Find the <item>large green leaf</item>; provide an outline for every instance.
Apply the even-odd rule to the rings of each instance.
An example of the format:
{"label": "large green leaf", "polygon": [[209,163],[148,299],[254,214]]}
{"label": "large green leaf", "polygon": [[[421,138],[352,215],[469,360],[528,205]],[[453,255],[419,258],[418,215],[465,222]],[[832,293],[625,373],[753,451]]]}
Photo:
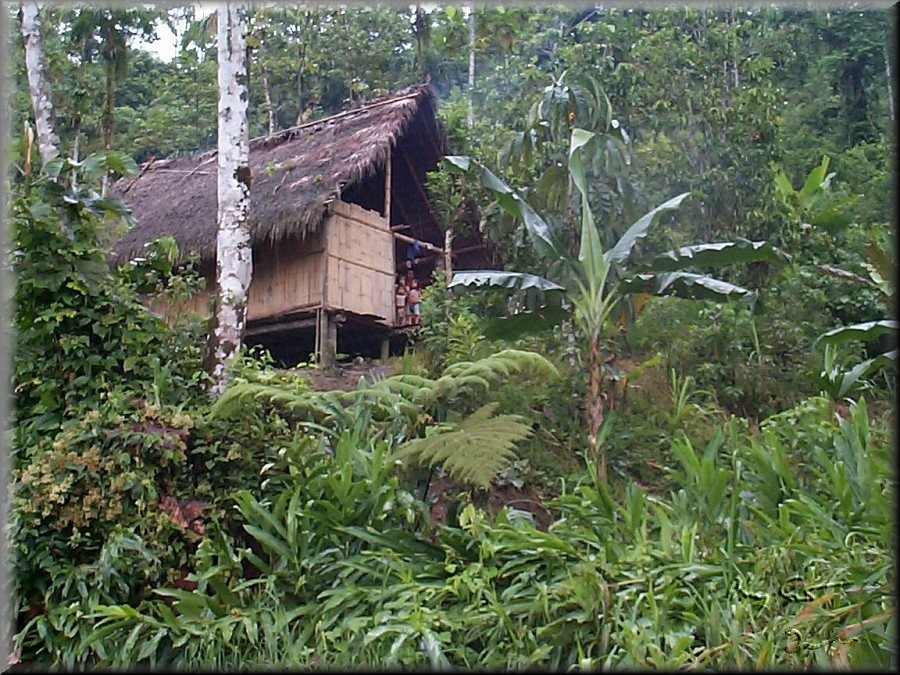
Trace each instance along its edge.
{"label": "large green leaf", "polygon": [[768,242],[760,241],[755,242],[740,238],[735,241],[685,246],[661,254],[654,258],[650,265],[655,272],[679,270],[689,267],[704,267],[721,266],[731,264],[757,262],[782,263],[790,261],[790,256]]}
{"label": "large green leaf", "polygon": [[627,293],[649,293],[659,295],[674,295],[680,297],[694,299],[707,299],[717,301],[740,300],[752,308],[755,304],[757,296],[755,292],[727,282],[707,276],[677,271],[658,274],[639,274],[620,282],[620,291]]}
{"label": "large green leaf", "polygon": [[454,273],[448,288],[477,286],[475,287],[499,287],[520,290],[534,289],[542,291],[565,291],[565,288],[549,280],[532,274],[489,270],[469,270]]}
{"label": "large green leaf", "polygon": [[831,330],[821,335],[816,342],[835,345],[854,340],[870,342],[883,335],[896,332],[898,328],[898,321],[885,319],[844,326]]}
{"label": "large green leaf", "polygon": [[505,183],[482,164],[466,156],[450,156],[443,157],[446,167],[451,171],[476,175],[482,187],[494,193],[499,205],[508,213],[514,217],[521,218],[534,247],[540,255],[559,257],[560,252],[552,238],[550,228],[544,220],[524,199],[519,192]]}
{"label": "large green leaf", "polygon": [[842,398],[855,392],[863,385],[863,381],[884,368],[893,367],[896,361],[897,349],[893,351],[881,354],[857,364],[848,371],[835,370],[834,372],[823,371],[820,375],[821,384],[836,398]]}
{"label": "large green leaf", "polygon": [[830,276],[857,283],[864,286],[872,286],[875,284],[870,279],[849,271],[831,266],[822,264],[823,265],[816,265],[816,269]]}
{"label": "large green leaf", "polygon": [[650,227],[663,212],[678,208],[683,200],[692,193],[686,192],[672,198],[647,213],[630,226],[615,245],[605,253],[606,260],[611,262],[620,263],[627,259],[639,239],[646,236]]}
{"label": "large green leaf", "polygon": [[575,186],[581,194],[581,210],[582,214],[581,235],[578,259],[584,268],[589,286],[595,290],[603,286],[606,276],[607,268],[601,243],[589,204],[589,195],[580,151],[590,143],[596,136],[593,132],[578,128],[572,128],[569,153],[569,171]]}
{"label": "large green leaf", "polygon": [[819,190],[822,185],[826,180],[826,174],[830,160],[828,156],[824,155],[820,164],[811,171],[807,177],[803,187],[797,194],[802,201],[808,200],[813,194]]}

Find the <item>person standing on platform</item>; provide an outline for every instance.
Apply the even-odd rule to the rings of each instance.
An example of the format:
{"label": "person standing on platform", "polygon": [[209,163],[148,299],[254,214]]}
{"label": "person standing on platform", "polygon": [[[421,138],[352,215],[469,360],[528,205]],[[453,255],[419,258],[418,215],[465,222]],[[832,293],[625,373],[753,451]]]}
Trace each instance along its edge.
{"label": "person standing on platform", "polygon": [[421,293],[416,279],[414,278],[412,281],[407,293],[407,307],[408,319],[411,325],[419,325],[421,322]]}
{"label": "person standing on platform", "polygon": [[405,281],[401,274],[398,279],[395,291],[396,325],[403,327],[408,325],[407,308],[407,289]]}

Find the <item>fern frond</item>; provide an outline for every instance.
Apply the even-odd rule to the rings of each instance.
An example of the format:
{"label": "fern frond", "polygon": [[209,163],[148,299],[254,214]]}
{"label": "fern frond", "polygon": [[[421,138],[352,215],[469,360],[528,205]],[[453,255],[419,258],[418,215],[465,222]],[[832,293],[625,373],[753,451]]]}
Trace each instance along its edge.
{"label": "fern frond", "polygon": [[497,402],[492,402],[482,406],[471,414],[465,420],[460,423],[461,426],[472,424],[477,424],[485,421],[491,418],[500,404]]}
{"label": "fern frond", "polygon": [[507,349],[494,354],[493,358],[504,364],[514,372],[537,377],[558,378],[559,373],[555,366],[543,356],[535,352],[515,349]]}
{"label": "fern frond", "polygon": [[545,378],[554,378],[559,377],[559,373],[553,364],[541,355],[535,352],[513,349],[506,349],[473,362],[466,361],[454,363],[446,368],[443,374],[445,376],[459,377],[471,374],[476,374],[489,381],[498,381],[502,379],[509,379],[513,374],[526,375]]}
{"label": "fern frond", "polygon": [[435,381],[434,396],[435,400],[450,400],[455,398],[461,393],[467,391],[471,393],[476,393],[476,390],[483,394],[487,394],[490,390],[491,386],[490,382],[484,378],[473,374],[453,377],[454,376],[443,375]]}
{"label": "fern frond", "polygon": [[478,376],[486,380],[493,381],[497,380],[500,375],[507,375],[499,369],[493,366],[499,365],[492,361],[479,360],[475,362],[458,362],[449,366],[442,375],[442,377],[455,377]]}
{"label": "fern frond", "polygon": [[349,415],[345,405],[340,396],[343,392],[332,391],[324,392],[312,390],[299,391],[280,385],[266,385],[258,382],[234,382],[210,409],[211,417],[224,419],[237,417],[245,413],[245,409],[256,402],[261,401],[288,414],[293,418],[331,427],[345,426],[353,423],[353,416]]}
{"label": "fern frond", "polygon": [[452,429],[414,440],[401,447],[395,456],[401,459],[408,459],[430,467],[439,465],[454,478],[486,490],[496,475],[516,459],[515,449],[516,443],[528,437],[533,430],[523,417],[516,415],[492,416],[497,404],[483,406]]}
{"label": "fern frond", "polygon": [[235,416],[241,413],[243,408],[254,403],[254,401],[261,400],[288,409],[303,405],[311,392],[309,390],[299,391],[277,385],[270,385],[253,382],[240,381],[233,383],[213,405],[210,411],[212,416],[218,418],[226,418]]}

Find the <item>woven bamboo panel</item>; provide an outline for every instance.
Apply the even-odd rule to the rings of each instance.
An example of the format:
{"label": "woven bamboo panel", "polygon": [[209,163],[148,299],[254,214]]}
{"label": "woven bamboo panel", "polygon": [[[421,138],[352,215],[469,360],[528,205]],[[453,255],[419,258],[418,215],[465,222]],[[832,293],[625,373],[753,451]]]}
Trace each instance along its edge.
{"label": "woven bamboo panel", "polygon": [[277,316],[304,307],[310,307],[321,303],[324,260],[324,237],[320,232],[303,240],[292,238],[276,244],[258,247],[254,253],[254,266],[248,305],[248,320]]}
{"label": "woven bamboo panel", "polygon": [[387,221],[376,212],[342,202],[333,202],[326,227],[327,247],[327,304],[334,309],[365,315],[372,315],[389,322],[393,316],[394,262],[393,236]]}
{"label": "woven bamboo panel", "polygon": [[167,322],[172,323],[176,321],[179,317],[184,317],[191,314],[198,314],[207,319],[210,315],[209,308],[210,288],[213,284],[211,280],[207,280],[207,287],[198,291],[195,295],[184,301],[169,304],[159,301],[152,302],[149,308],[153,311],[163,315]]}

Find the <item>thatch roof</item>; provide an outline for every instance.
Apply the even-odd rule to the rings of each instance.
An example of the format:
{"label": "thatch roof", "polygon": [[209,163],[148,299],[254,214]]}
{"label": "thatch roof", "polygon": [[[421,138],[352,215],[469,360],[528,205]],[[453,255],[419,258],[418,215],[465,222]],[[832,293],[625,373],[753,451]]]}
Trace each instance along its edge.
{"label": "thatch roof", "polygon": [[[251,190],[249,223],[253,245],[266,241],[277,242],[290,235],[305,235],[316,230],[323,222],[329,203],[340,196],[343,189],[367,178],[383,169],[389,150],[416,120],[416,132],[429,134],[435,157],[444,151],[444,137],[434,116],[434,93],[429,85],[416,85],[358,108],[250,141]],[[210,151],[196,156],[145,163],[137,178],[123,178],[114,185],[113,192],[131,208],[137,223],[115,246],[112,257],[120,263],[139,255],[143,244],[160,236],[173,235],[183,255],[196,250],[204,260],[215,259],[217,224],[217,151]]]}

